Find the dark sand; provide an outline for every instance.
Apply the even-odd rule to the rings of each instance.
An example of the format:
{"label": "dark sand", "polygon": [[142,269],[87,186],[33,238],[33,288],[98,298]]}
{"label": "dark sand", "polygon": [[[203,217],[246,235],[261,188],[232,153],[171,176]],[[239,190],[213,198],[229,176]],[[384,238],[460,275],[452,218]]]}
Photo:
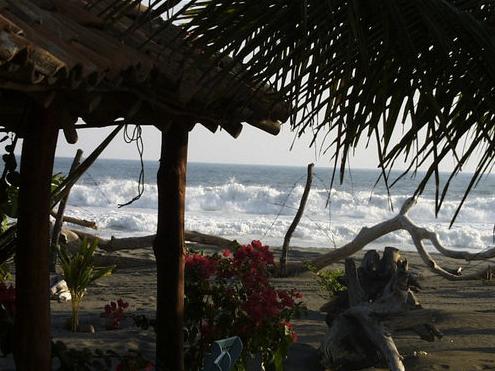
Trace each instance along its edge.
{"label": "dark sand", "polygon": [[[417,296],[423,307],[439,309],[443,312],[436,325],[446,335],[439,341],[428,343],[411,334],[395,334],[394,338],[404,361],[407,370],[454,370],[459,371],[482,370],[495,370],[495,285],[494,281],[449,282],[430,273],[420,260],[416,253],[403,252],[410,262],[410,268],[422,274],[421,283],[424,289]],[[112,276],[102,279],[89,289],[82,305],[81,323],[93,323],[97,333],[72,333],[64,329],[64,323],[70,316],[70,303],[59,303],[52,301],[52,323],[54,339],[64,340],[69,346],[108,349],[124,352],[129,349],[139,349],[141,353],[152,359],[154,354],[154,334],[152,330],[139,330],[130,323],[124,323],[123,329],[107,331],[103,327],[103,321],[99,316],[106,302],[122,298],[130,304],[128,311],[154,316],[156,280],[151,248],[117,253],[120,268]],[[307,272],[294,277],[273,279],[275,286],[289,288],[295,287],[303,292],[309,310],[307,317],[294,322],[300,341],[292,346],[286,365],[286,371],[322,370],[319,361],[318,347],[327,329],[324,319],[325,315],[318,310],[325,301],[319,294],[319,289],[311,274]],[[324,250],[295,251],[293,259],[305,260]],[[0,359],[0,370],[13,370],[12,359]],[[457,262],[437,257],[439,262],[451,268],[459,266]],[[470,263],[474,266],[480,263]]]}

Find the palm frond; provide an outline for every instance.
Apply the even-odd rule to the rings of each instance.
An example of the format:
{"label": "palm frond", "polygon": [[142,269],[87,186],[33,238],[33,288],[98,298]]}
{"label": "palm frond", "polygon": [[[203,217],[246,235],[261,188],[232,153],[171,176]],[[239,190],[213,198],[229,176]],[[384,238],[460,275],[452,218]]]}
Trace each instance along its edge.
{"label": "palm frond", "polygon": [[[484,172],[490,171],[494,163],[495,151],[493,144],[495,140],[495,40],[494,36],[495,6],[493,1],[447,0],[384,0],[377,2],[358,0],[273,0],[258,2],[239,0],[205,0],[190,2],[177,18],[186,23],[188,40],[215,58],[232,57],[232,66],[244,63],[246,67],[243,77],[273,86],[286,95],[293,105],[291,125],[301,133],[312,127],[317,136],[327,137],[343,176],[349,154],[365,139],[379,137],[379,159],[385,181],[391,174],[384,169],[391,169],[400,159],[408,162],[410,171],[426,166],[426,174],[417,191],[421,193],[430,178],[434,178],[436,186],[436,210],[441,207],[449,182],[440,190],[439,173],[443,159],[453,156],[457,163],[455,175],[482,145],[484,149],[472,180],[473,186]],[[466,139],[475,145],[461,146]],[[399,134],[401,140],[392,142]]]}

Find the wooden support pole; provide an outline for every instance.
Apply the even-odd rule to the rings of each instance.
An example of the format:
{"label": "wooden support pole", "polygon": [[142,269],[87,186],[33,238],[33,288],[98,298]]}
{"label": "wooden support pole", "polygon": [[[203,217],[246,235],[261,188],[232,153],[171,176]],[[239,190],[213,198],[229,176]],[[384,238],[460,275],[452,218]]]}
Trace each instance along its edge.
{"label": "wooden support pole", "polygon": [[157,369],[161,371],[184,371],[183,333],[184,313],[184,256],[185,252],[184,221],[187,157],[188,129],[177,125],[173,125],[166,133],[162,131],[162,146],[160,164],[157,178],[158,190],[158,219],[157,232],[153,247],[156,259],[157,269],[157,298],[156,331],[156,361]]}
{"label": "wooden support pole", "polygon": [[18,239],[16,251],[16,306],[15,353],[16,369],[20,371],[51,371],[49,285],[49,233],[50,187],[55,149],[57,141],[58,131],[54,116],[50,109],[39,109],[36,115],[32,119],[24,138],[21,161],[21,182],[19,194],[18,224],[17,222]]}
{"label": "wooden support pole", "polygon": [[282,249],[280,261],[280,276],[286,276],[287,272],[287,263],[289,247],[290,240],[304,212],[305,207],[309,194],[312,182],[313,175],[313,171],[314,163],[309,163],[307,169],[307,178],[305,187],[300,203],[299,207],[293,220],[285,236]]}

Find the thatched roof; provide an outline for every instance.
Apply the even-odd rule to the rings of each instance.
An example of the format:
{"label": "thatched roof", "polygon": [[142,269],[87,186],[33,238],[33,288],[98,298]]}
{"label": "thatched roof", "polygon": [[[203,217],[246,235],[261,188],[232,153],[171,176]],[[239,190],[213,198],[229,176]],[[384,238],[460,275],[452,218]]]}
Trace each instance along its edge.
{"label": "thatched roof", "polygon": [[[170,118],[202,124],[213,130],[219,125],[235,136],[239,134],[242,121],[274,134],[278,132],[279,122],[287,120],[289,107],[273,90],[265,85],[241,82],[242,67],[223,69],[224,63],[231,63],[230,59],[214,60],[185,42],[180,28],[166,23],[160,18],[143,20],[143,10],[124,5],[132,2],[68,0],[2,0],[0,4],[0,86],[3,104],[0,108],[0,124],[15,129],[22,110],[19,98],[28,95],[44,105],[56,104],[67,109],[68,120],[73,122],[80,116],[91,126],[111,125],[119,116],[130,122],[155,125],[163,124]],[[108,12],[117,2],[122,4],[120,12]]]}

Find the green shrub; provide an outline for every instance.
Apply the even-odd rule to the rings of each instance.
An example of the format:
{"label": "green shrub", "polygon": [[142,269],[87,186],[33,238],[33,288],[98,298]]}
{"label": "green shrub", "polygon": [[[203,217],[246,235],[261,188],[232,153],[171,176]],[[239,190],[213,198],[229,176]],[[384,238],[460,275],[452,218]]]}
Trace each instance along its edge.
{"label": "green shrub", "polygon": [[4,283],[7,281],[12,281],[14,277],[13,276],[7,263],[5,262],[0,264],[0,283]]}
{"label": "green shrub", "polygon": [[316,280],[319,286],[320,292],[319,291],[320,296],[328,300],[333,297],[339,292],[345,290],[345,286],[340,283],[341,282],[340,278],[343,277],[344,273],[342,269],[330,270],[326,270],[322,271],[317,269],[314,266],[308,265],[309,270],[314,273]]}

